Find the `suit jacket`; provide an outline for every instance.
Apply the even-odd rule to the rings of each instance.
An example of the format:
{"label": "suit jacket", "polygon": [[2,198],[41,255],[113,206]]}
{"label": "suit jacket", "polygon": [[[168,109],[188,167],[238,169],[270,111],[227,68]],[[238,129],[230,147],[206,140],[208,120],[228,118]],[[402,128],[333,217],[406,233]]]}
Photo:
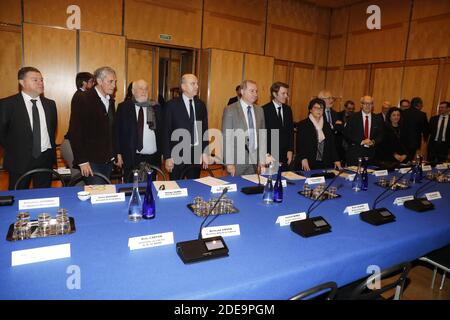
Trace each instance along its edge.
{"label": "suit jacket", "polygon": [[267,130],[267,151],[272,154],[273,152],[271,148],[272,141],[271,140],[271,130],[275,129],[279,129],[279,137],[277,145],[279,149],[279,157],[280,161],[285,161],[287,158],[287,152],[292,151],[293,153],[294,129],[292,111],[290,106],[284,104],[282,105],[283,121],[283,127],[281,127],[278,118],[277,109],[272,101],[262,107],[264,112],[265,121],[265,125]]}
{"label": "suit jacket", "polygon": [[[430,131],[429,140],[429,146],[435,143],[435,138],[437,133],[438,127],[439,115],[437,115],[430,118],[430,122],[429,127]],[[450,119],[449,117],[447,125],[445,141],[447,145],[448,148],[450,148]],[[444,123],[440,124],[444,126]]]}
{"label": "suit jacket", "polygon": [[[77,89],[73,96],[71,100],[71,115],[72,115],[74,107],[75,105],[76,107],[76,101],[78,101],[85,92],[80,89]],[[70,141],[71,132],[72,128],[72,120],[71,122],[72,117],[70,117],[69,122],[69,127],[67,132],[64,138],[69,140]]]}
{"label": "suit jacket", "polygon": [[[296,143],[297,143],[297,154],[300,161],[307,158],[310,165],[316,161],[318,137],[317,131],[314,125],[310,119],[306,118],[299,123],[298,127]],[[334,162],[339,160],[335,143],[335,136],[329,124],[324,118],[323,130],[325,137],[325,142],[322,160],[326,167],[334,167]]]}
{"label": "suit jacket", "polygon": [[[7,171],[17,173],[25,173],[27,169],[33,160],[32,156],[33,136],[30,120],[22,94],[20,93],[0,100],[0,143],[4,148],[5,153],[4,160],[4,166]],[[47,128],[52,148],[54,161],[56,158],[55,147],[56,149],[55,138],[57,123],[57,111],[55,101],[46,98],[42,96],[40,98],[45,114]]]}
{"label": "suit jacket", "polygon": [[[191,126],[188,113],[182,97],[181,96],[171,100],[164,105],[164,125],[162,131],[163,144],[162,142],[164,160],[172,157],[171,155],[173,147],[182,141],[181,137],[175,141],[171,141],[172,132],[177,129],[184,129],[191,132]],[[195,114],[197,123],[198,137],[199,144],[202,148],[202,153],[207,147],[210,141],[203,141],[203,136],[208,129],[208,117],[206,105],[196,95],[194,98]]]}
{"label": "suit jacket", "polygon": [[[400,135],[397,135],[393,128],[385,123],[384,126],[384,133],[382,142],[377,146],[376,151],[377,159],[381,161],[389,162],[398,163],[397,159],[394,158],[394,153],[401,155],[406,155],[407,151],[405,143],[407,138],[405,133],[406,129],[403,124],[400,125],[399,130]],[[379,117],[382,117],[381,113]]]}
{"label": "suit jacket", "polygon": [[97,93],[96,89],[93,88],[88,91],[78,96],[73,103],[70,124],[71,128],[70,135],[70,140],[74,157],[74,166],[85,162],[102,163],[108,163],[117,155],[116,148],[116,134],[114,126],[115,112],[115,106],[113,97],[109,100],[109,107],[107,113],[105,106]]}
{"label": "suit jacket", "polygon": [[[231,105],[227,106],[224,110],[222,118],[223,151],[223,158],[224,164],[237,164],[238,157],[244,157],[242,156],[251,153],[248,149],[248,136],[245,137],[246,141],[238,141],[238,136],[235,137],[236,129],[240,129],[246,133],[248,129],[246,119],[239,100]],[[257,144],[258,154],[251,152],[252,158],[264,159],[267,152],[267,140],[265,136],[259,134],[259,129],[266,129],[263,109],[257,106],[254,106],[255,122],[255,128],[257,131]],[[230,156],[232,152],[233,157]]]}
{"label": "suit jacket", "polygon": [[373,113],[372,112],[371,120],[370,137],[368,137],[376,143],[374,147],[367,148],[360,145],[362,140],[364,140],[364,134],[363,117],[362,112],[357,112],[352,115],[345,126],[344,132],[344,136],[348,143],[348,150],[346,155],[348,164],[351,165],[357,164],[358,157],[366,157],[373,158],[375,155],[375,150],[381,142],[383,138],[384,125],[381,117]]}
{"label": "suit jacket", "polygon": [[407,141],[406,141],[408,149],[412,150],[416,150],[420,148],[421,144],[422,138],[427,139],[429,134],[429,127],[426,114],[414,107],[410,107],[402,112],[402,114],[407,132]]}
{"label": "suit jacket", "polygon": [[[135,105],[132,100],[126,100],[121,103],[118,106],[116,118],[117,142],[117,153],[122,155],[125,167],[130,167],[133,165],[136,152],[138,136],[137,135],[137,121]],[[162,146],[161,145],[161,133],[163,122],[161,111],[161,107],[159,105],[155,105],[156,127],[155,133],[157,148],[157,154],[161,155]],[[145,122],[143,126],[147,125]]]}

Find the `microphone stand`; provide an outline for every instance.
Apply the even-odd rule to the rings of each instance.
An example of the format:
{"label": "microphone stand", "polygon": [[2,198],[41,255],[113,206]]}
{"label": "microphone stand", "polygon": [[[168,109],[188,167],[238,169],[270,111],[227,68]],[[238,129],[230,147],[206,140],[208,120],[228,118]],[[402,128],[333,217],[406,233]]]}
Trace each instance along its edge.
{"label": "microphone stand", "polygon": [[[258,180],[258,184],[255,186],[242,187],[241,190],[244,194],[249,194],[247,195],[254,194],[260,194],[264,192],[264,185],[261,184],[260,177],[260,173],[258,168],[258,164],[253,164],[256,175],[257,173]],[[250,154],[247,143],[245,145],[246,152],[247,152],[249,156],[249,161],[250,159]]]}

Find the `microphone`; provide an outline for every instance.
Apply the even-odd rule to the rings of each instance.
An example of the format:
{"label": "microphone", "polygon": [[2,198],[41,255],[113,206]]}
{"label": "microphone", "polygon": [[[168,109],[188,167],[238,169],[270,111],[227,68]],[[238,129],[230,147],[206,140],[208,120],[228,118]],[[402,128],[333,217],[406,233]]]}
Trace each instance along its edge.
{"label": "microphone", "polygon": [[313,206],[320,200],[322,196],[336,180],[344,171],[344,169],[340,169],[338,174],[332,179],[320,194],[311,204],[308,209],[306,213],[306,219],[291,222],[290,225],[291,230],[296,233],[303,237],[309,237],[314,236],[325,233],[331,232],[331,226],[323,217],[319,216],[310,219],[310,213],[314,210],[319,206],[321,202],[319,202],[314,208]]}
{"label": "microphone", "polygon": [[[386,208],[376,209],[376,205],[387,197],[380,198],[389,191],[393,191],[395,194],[396,189],[394,188],[395,184],[390,188],[387,188],[380,193],[375,199],[372,206],[373,210],[364,211],[359,214],[361,220],[370,224],[378,226],[387,223],[394,222],[396,219],[395,215]],[[397,179],[397,181],[402,179],[406,175],[414,168],[411,167]]]}
{"label": "microphone", "polygon": [[[259,194],[263,193],[264,189],[264,185],[261,184],[260,177],[260,173],[258,169],[258,165],[257,164],[253,164],[253,166],[258,178],[258,184],[255,186],[242,187],[241,190],[243,193],[248,195],[255,194]],[[247,143],[246,141],[245,148],[245,149],[250,156],[250,154]]]}
{"label": "microphone", "polygon": [[[431,183],[438,183],[434,180],[430,180],[421,186],[417,189],[414,195],[414,199],[405,201],[404,203],[404,207],[414,211],[421,212],[428,211],[434,209],[434,204],[425,198],[418,198],[418,194],[422,191],[426,189]],[[446,173],[450,168],[450,167],[447,167],[442,173],[442,175],[446,174]]]}
{"label": "microphone", "polygon": [[229,251],[224,241],[222,236],[217,236],[209,238],[203,239],[201,232],[203,228],[203,226],[214,209],[223,197],[227,192],[229,188],[224,188],[221,194],[214,204],[212,208],[210,208],[208,213],[201,224],[199,230],[198,239],[180,242],[177,243],[176,246],[177,253],[181,259],[185,264],[194,262],[198,262],[215,258],[223,257],[228,256]]}

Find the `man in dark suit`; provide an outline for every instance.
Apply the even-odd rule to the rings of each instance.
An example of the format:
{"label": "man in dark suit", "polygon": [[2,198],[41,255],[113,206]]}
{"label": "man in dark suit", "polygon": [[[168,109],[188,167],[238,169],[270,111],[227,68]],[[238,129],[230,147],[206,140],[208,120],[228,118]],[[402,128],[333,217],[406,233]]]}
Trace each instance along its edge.
{"label": "man in dark suit", "polygon": [[444,101],[439,104],[438,115],[431,117],[430,122],[430,133],[428,147],[428,161],[435,162],[444,162],[448,161],[448,156],[450,148],[450,125],[449,120],[450,104],[448,101]]}
{"label": "man in dark suit", "polygon": [[386,123],[386,116],[388,112],[391,107],[391,105],[390,101],[386,101],[388,100],[384,101],[383,102],[381,108],[381,113],[379,113],[379,116],[381,116],[384,123],[385,121]]}
{"label": "man in dark suit", "polygon": [[[91,89],[94,85],[94,77],[91,73],[87,72],[81,72],[76,75],[76,85],[77,89],[72,98],[71,103],[71,114],[73,113],[74,103],[79,97],[81,95],[85,92]],[[69,127],[64,140],[60,147],[61,154],[67,166],[71,171],[71,175],[74,176],[79,173],[79,169],[73,168],[73,155],[72,148],[70,143],[71,127],[71,123],[69,119]]]}
{"label": "man in dark suit", "polygon": [[[271,87],[271,95],[272,101],[263,106],[265,120],[265,124],[267,131],[267,152],[269,153],[283,165],[283,170],[287,170],[293,159],[293,151],[294,129],[292,111],[290,106],[286,104],[288,99],[288,93],[289,85],[281,82],[274,82]],[[275,141],[272,140],[272,134]]]}
{"label": "man in dark suit", "polygon": [[231,97],[228,102],[227,105],[230,105],[238,101],[241,96],[240,89],[241,88],[239,84],[237,87],[236,85],[235,92],[236,90],[236,95],[235,97]]}
{"label": "man in dark suit", "polygon": [[344,136],[348,143],[348,150],[346,154],[347,165],[358,165],[358,157],[369,157],[369,162],[372,161],[375,155],[375,148],[383,140],[383,122],[381,117],[372,113],[373,107],[373,98],[370,96],[365,96],[361,98],[361,111],[353,115],[348,121],[344,130]]}
{"label": "man in dark suit", "polygon": [[114,127],[115,113],[115,105],[112,96],[115,90],[117,78],[114,70],[109,67],[101,67],[94,72],[94,76],[96,80],[96,86],[84,94],[79,96],[74,102],[71,118],[71,134],[70,139],[74,156],[74,164],[80,168],[81,173],[86,179],[86,184],[100,184],[104,183],[101,179],[93,177],[93,173],[97,172],[102,174],[109,178],[111,174],[113,161],[116,160],[116,164],[121,167],[123,162],[121,156],[117,156],[116,145],[116,132]]}
{"label": "man in dark suit", "polygon": [[124,101],[118,105],[116,121],[116,126],[118,138],[118,152],[121,156],[123,161],[124,177],[127,182],[131,182],[132,178],[131,173],[133,169],[138,169],[140,164],[144,162],[159,167],[161,164],[161,133],[162,119],[160,106],[153,101],[149,101],[148,94],[148,85],[146,81],[142,80],[137,80],[132,83],[132,98]]}
{"label": "man in dark suit", "polygon": [[423,107],[423,102],[420,97],[416,97],[411,100],[411,106],[407,109],[403,111],[403,117],[406,130],[406,144],[407,150],[408,160],[413,160],[417,151],[421,147],[422,139],[425,141],[428,139],[429,131],[429,126],[427,118],[426,113],[419,110]]}
{"label": "man in dark suit", "polygon": [[[4,161],[4,167],[9,174],[9,189],[12,190],[20,176],[32,169],[43,168],[52,169],[56,158],[55,147],[55,136],[57,124],[57,111],[55,102],[42,96],[44,89],[43,78],[39,70],[33,67],[24,67],[19,70],[18,76],[21,92],[17,94],[0,100],[0,143],[3,147],[5,152]],[[40,173],[32,176],[34,188],[47,188],[51,186],[51,173]],[[25,189],[29,186],[30,178],[22,180],[18,188]]]}
{"label": "man in dark suit", "polygon": [[173,99],[166,103],[164,109],[163,144],[163,154],[165,161],[165,168],[170,174],[171,180],[176,180],[185,178],[192,179],[199,178],[201,167],[205,169],[208,167],[208,154],[207,147],[209,142],[207,137],[203,137],[208,129],[208,118],[206,105],[197,97],[198,89],[198,80],[196,76],[192,74],[186,74],[182,76],[181,85],[182,95]]}

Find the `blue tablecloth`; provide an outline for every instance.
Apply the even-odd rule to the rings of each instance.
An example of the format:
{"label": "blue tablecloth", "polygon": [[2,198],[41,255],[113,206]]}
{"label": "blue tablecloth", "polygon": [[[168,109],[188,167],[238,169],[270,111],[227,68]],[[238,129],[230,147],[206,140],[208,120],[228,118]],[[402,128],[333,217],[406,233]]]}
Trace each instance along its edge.
{"label": "blue tablecloth", "polygon": [[[311,201],[297,194],[302,188],[303,180],[285,188],[285,198],[282,204],[264,205],[261,195],[245,195],[240,192],[227,193],[241,213],[219,216],[211,226],[239,224],[242,235],[224,238],[230,250],[229,257],[188,265],[184,265],[176,253],[175,244],[152,248],[130,251],[128,247],[128,238],[173,231],[175,242],[196,239],[202,219],[190,212],[185,205],[198,195],[207,198],[213,196],[208,186],[189,180],[179,181],[179,186],[189,188],[188,198],[156,199],[157,216],[154,220],[132,223],[127,220],[128,196],[125,202],[93,205],[89,201],[81,202],[75,196],[80,187],[32,190],[0,193],[0,195],[14,194],[16,201],[12,207],[0,207],[0,229],[3,234],[0,247],[0,299],[286,299],[300,291],[326,281],[335,281],[341,286],[366,276],[373,271],[372,264],[382,269],[401,262],[414,260],[430,251],[450,243],[450,184],[433,185],[428,191],[440,191],[442,199],[433,201],[437,209],[419,214],[392,203],[395,197],[413,194],[417,186],[398,192],[378,205],[388,207],[397,217],[396,222],[376,227],[361,221],[358,215],[349,216],[343,212],[346,206],[364,203],[372,204],[373,200],[383,189],[374,184],[374,177],[370,177],[369,191],[356,193],[351,190],[351,183],[340,177],[335,181],[341,198],[324,201],[312,214],[324,217],[332,226],[332,233],[304,239],[291,231],[289,226],[281,227],[275,223],[278,216],[306,211]],[[6,241],[6,234],[18,211],[18,199],[60,196],[60,204],[75,218],[76,233],[70,235],[13,242]],[[11,267],[11,251],[61,244],[71,243],[71,257],[63,259]],[[72,270],[69,266],[78,266],[81,273],[79,289],[68,289]],[[238,184],[238,189],[253,184],[238,177],[226,177],[222,179]],[[41,212],[49,212],[54,216],[57,208],[29,210],[33,219]]]}

